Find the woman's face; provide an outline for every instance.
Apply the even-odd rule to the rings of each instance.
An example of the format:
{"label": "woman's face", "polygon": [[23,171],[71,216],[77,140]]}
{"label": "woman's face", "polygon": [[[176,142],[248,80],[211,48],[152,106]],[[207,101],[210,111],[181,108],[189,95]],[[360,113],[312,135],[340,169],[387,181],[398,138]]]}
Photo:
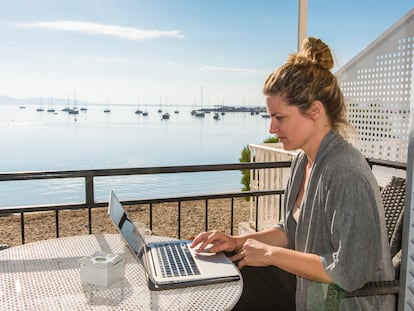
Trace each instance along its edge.
{"label": "woman's face", "polygon": [[306,147],[310,144],[315,130],[315,122],[310,116],[304,115],[300,112],[298,107],[294,105],[288,105],[282,96],[278,95],[267,95],[266,97],[267,111],[271,118],[271,122],[269,132],[278,136],[281,143],[282,143],[285,150],[291,150],[302,149],[306,151]]}

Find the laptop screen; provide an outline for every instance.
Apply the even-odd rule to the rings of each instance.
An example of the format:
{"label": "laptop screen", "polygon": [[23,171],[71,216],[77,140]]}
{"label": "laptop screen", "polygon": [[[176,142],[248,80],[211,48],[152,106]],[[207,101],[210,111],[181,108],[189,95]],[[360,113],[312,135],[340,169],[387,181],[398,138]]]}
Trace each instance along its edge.
{"label": "laptop screen", "polygon": [[113,191],[111,191],[110,198],[108,213],[113,222],[117,227],[118,230],[130,249],[141,261],[145,250],[145,244],[144,240],[140,234],[139,231],[134,224],[129,218],[120,202]]}

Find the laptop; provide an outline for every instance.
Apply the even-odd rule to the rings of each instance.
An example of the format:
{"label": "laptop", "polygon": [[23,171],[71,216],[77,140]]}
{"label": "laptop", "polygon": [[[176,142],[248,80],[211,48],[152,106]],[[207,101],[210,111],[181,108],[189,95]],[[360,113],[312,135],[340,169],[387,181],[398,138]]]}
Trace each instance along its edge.
{"label": "laptop", "polygon": [[148,285],[151,290],[159,290],[215,283],[240,280],[240,273],[236,266],[232,263],[224,253],[208,253],[208,249],[198,254],[194,249],[190,248],[191,241],[175,240],[147,243],[131,220],[114,192],[111,189],[109,201],[108,214],[120,233],[122,238],[136,259],[143,265],[147,275]]}

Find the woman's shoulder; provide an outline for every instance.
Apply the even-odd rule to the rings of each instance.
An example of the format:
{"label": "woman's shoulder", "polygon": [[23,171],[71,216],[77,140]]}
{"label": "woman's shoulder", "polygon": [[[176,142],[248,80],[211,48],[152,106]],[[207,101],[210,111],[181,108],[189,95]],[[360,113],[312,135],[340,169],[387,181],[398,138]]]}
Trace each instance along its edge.
{"label": "woman's shoulder", "polygon": [[318,160],[326,164],[330,164],[339,169],[351,169],[360,167],[361,165],[364,166],[369,167],[366,159],[360,151],[353,145],[349,142],[342,138],[337,140],[322,151],[320,155]]}
{"label": "woman's shoulder", "polygon": [[343,183],[365,184],[372,184],[375,178],[369,165],[367,160],[360,151],[348,142],[344,141],[332,148],[322,157],[315,168],[322,175],[332,181],[338,181],[339,178]]}

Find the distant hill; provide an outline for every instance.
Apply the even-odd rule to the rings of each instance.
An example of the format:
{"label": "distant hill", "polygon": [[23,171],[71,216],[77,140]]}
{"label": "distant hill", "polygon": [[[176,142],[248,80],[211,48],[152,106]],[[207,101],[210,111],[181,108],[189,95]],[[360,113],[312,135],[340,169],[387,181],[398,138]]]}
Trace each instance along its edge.
{"label": "distant hill", "polygon": [[[30,102],[36,103],[35,102],[33,99],[19,99],[11,97],[5,96],[0,95],[0,104],[26,104]],[[37,102],[39,102],[39,99],[37,99]]]}
{"label": "distant hill", "polygon": [[[13,105],[38,105],[41,103],[40,101],[40,97],[30,98],[25,98],[23,99],[12,97],[0,95],[0,105],[4,104]],[[53,104],[56,105],[67,105],[68,101],[65,99],[53,98]],[[42,104],[47,105],[51,103],[51,99],[50,98],[42,97],[42,103]],[[71,106],[72,104],[73,103],[71,99]],[[92,103],[87,103],[88,105]],[[77,103],[80,104],[80,102]]]}

